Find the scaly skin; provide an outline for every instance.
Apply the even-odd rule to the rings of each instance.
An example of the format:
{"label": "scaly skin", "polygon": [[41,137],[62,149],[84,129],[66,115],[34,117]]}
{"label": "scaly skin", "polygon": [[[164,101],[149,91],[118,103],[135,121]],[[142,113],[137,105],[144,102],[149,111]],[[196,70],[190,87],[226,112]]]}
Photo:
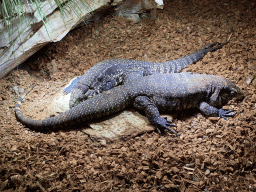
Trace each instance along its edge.
{"label": "scaly skin", "polygon": [[234,112],[230,110],[217,109],[234,97],[241,99],[243,95],[242,91],[230,81],[222,77],[212,75],[196,74],[191,74],[184,72],[181,73],[171,74],[158,74],[139,78],[124,85],[119,86],[97,95],[90,99],[86,100],[73,108],[57,116],[42,120],[33,120],[25,117],[20,110],[20,106],[23,99],[27,92],[19,99],[15,107],[15,110],[18,120],[27,126],[37,130],[53,129],[57,127],[65,127],[81,121],[86,121],[97,118],[107,116],[124,109],[131,104],[136,108],[144,111],[150,123],[161,133],[161,129],[166,129],[176,134],[174,130],[170,129],[169,126],[175,126],[169,122],[164,118],[160,116],[159,111],[165,111],[180,110],[197,107],[205,114],[219,116],[225,118],[230,116],[234,116]]}
{"label": "scaly skin", "polygon": [[226,42],[218,46],[214,46],[218,43],[209,44],[203,47],[198,51],[182,58],[161,63],[157,63],[127,59],[122,59],[108,60],[100,62],[90,69],[83,75],[79,78],[77,82],[68,87],[64,91],[65,94],[71,92],[69,107],[71,108],[77,105],[87,99],[104,91],[109,90],[118,85],[124,84],[125,82],[129,82],[130,78],[134,79],[135,76],[139,77],[152,75],[158,73],[176,73],[183,69],[189,65],[201,59],[205,55],[209,52],[211,52],[221,48],[221,47],[229,42],[229,38]]}

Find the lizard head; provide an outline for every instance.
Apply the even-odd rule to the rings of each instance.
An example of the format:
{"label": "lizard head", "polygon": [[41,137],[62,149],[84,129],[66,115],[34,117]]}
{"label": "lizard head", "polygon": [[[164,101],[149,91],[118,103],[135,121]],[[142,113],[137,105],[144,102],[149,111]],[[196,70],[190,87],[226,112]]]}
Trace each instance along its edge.
{"label": "lizard head", "polygon": [[229,80],[226,80],[225,78],[226,83],[224,85],[220,90],[218,95],[218,99],[215,101],[217,102],[216,104],[220,106],[228,103],[228,101],[233,100],[231,99],[236,98],[238,100],[242,100],[244,98],[244,94],[243,94],[242,90]]}
{"label": "lizard head", "polygon": [[227,80],[228,88],[230,92],[230,95],[233,99],[234,97],[237,98],[239,100],[241,100],[245,97],[242,91],[242,90],[229,80]]}

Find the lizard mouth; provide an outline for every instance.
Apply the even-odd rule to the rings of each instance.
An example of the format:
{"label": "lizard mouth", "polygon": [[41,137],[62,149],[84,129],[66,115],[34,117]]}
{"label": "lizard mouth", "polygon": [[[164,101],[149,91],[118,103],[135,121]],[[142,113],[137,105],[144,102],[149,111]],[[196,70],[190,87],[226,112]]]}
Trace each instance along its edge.
{"label": "lizard mouth", "polygon": [[245,95],[244,95],[241,93],[236,97],[238,101],[242,101],[245,97]]}
{"label": "lizard mouth", "polygon": [[240,88],[236,87],[236,91],[235,89],[236,93],[236,96],[237,100],[242,100],[246,97],[245,96]]}
{"label": "lizard mouth", "polygon": [[228,81],[228,84],[230,91],[231,94],[229,95],[233,95],[231,96],[236,97],[237,100],[241,100],[244,99],[245,95],[243,94],[242,90],[230,81]]}

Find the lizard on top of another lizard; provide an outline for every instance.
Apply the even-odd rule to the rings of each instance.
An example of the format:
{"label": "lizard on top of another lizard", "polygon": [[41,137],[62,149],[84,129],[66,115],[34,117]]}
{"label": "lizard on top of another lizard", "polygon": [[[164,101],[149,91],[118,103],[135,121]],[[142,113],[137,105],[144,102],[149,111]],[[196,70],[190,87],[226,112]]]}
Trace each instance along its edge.
{"label": "lizard on top of another lizard", "polygon": [[83,75],[74,80],[71,85],[64,89],[64,93],[71,93],[69,104],[70,109],[87,99],[102,92],[111,89],[116,86],[122,84],[126,82],[135,76],[146,76],[158,73],[176,73],[183,69],[189,65],[201,59],[205,55],[209,52],[215,51],[225,45],[229,42],[230,36],[225,43],[216,46],[218,43],[209,44],[203,47],[198,51],[179,59],[169,61],[161,63],[157,63],[151,62],[134,60],[130,59],[116,59],[101,61],[91,68]]}
{"label": "lizard on top of another lizard", "polygon": [[25,117],[20,110],[21,103],[28,92],[27,90],[22,97],[20,97],[15,107],[15,112],[18,120],[27,126],[40,131],[44,131],[48,129],[53,129],[59,127],[69,126],[76,123],[102,117],[113,114],[124,109],[128,106],[133,104],[135,108],[143,110],[150,123],[161,133],[161,129],[166,129],[176,134],[178,134],[168,126],[176,126],[170,123],[166,118],[160,116],[159,111],[168,111],[177,110],[177,111],[190,108],[199,108],[201,112],[207,115],[214,115],[224,118],[234,116],[235,113],[231,110],[222,109],[221,106],[225,104],[234,97],[241,99],[245,96],[240,89],[230,81],[223,77],[211,75],[199,74],[192,74],[185,72],[180,73],[165,74],[157,74],[149,76],[137,78],[136,81],[132,81],[96,95],[94,97],[84,101],[71,109],[57,116],[41,120],[34,120]]}

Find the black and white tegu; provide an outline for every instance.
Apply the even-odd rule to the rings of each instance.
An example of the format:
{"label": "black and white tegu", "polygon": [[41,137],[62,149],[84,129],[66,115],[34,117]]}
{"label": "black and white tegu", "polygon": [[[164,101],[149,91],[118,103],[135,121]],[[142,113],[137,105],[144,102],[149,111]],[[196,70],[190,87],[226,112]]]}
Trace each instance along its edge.
{"label": "black and white tegu", "polygon": [[160,116],[159,111],[166,111],[181,110],[189,108],[199,108],[202,113],[206,115],[212,115],[224,118],[234,116],[235,113],[231,110],[226,110],[219,107],[225,104],[235,96],[239,99],[243,98],[243,93],[239,88],[230,81],[223,77],[211,75],[199,74],[192,74],[185,72],[181,73],[165,74],[157,74],[140,78],[123,85],[114,88],[108,91],[103,92],[81,103],[67,111],[57,116],[42,120],[33,120],[25,117],[20,110],[20,106],[23,99],[27,92],[21,97],[19,99],[15,107],[18,120],[27,126],[37,130],[53,129],[59,127],[65,127],[78,122],[91,120],[113,114],[126,108],[127,106],[132,105],[136,108],[144,111],[146,116],[151,124],[161,133],[164,128],[176,134],[178,133],[169,127],[175,125],[170,123],[166,118]]}

